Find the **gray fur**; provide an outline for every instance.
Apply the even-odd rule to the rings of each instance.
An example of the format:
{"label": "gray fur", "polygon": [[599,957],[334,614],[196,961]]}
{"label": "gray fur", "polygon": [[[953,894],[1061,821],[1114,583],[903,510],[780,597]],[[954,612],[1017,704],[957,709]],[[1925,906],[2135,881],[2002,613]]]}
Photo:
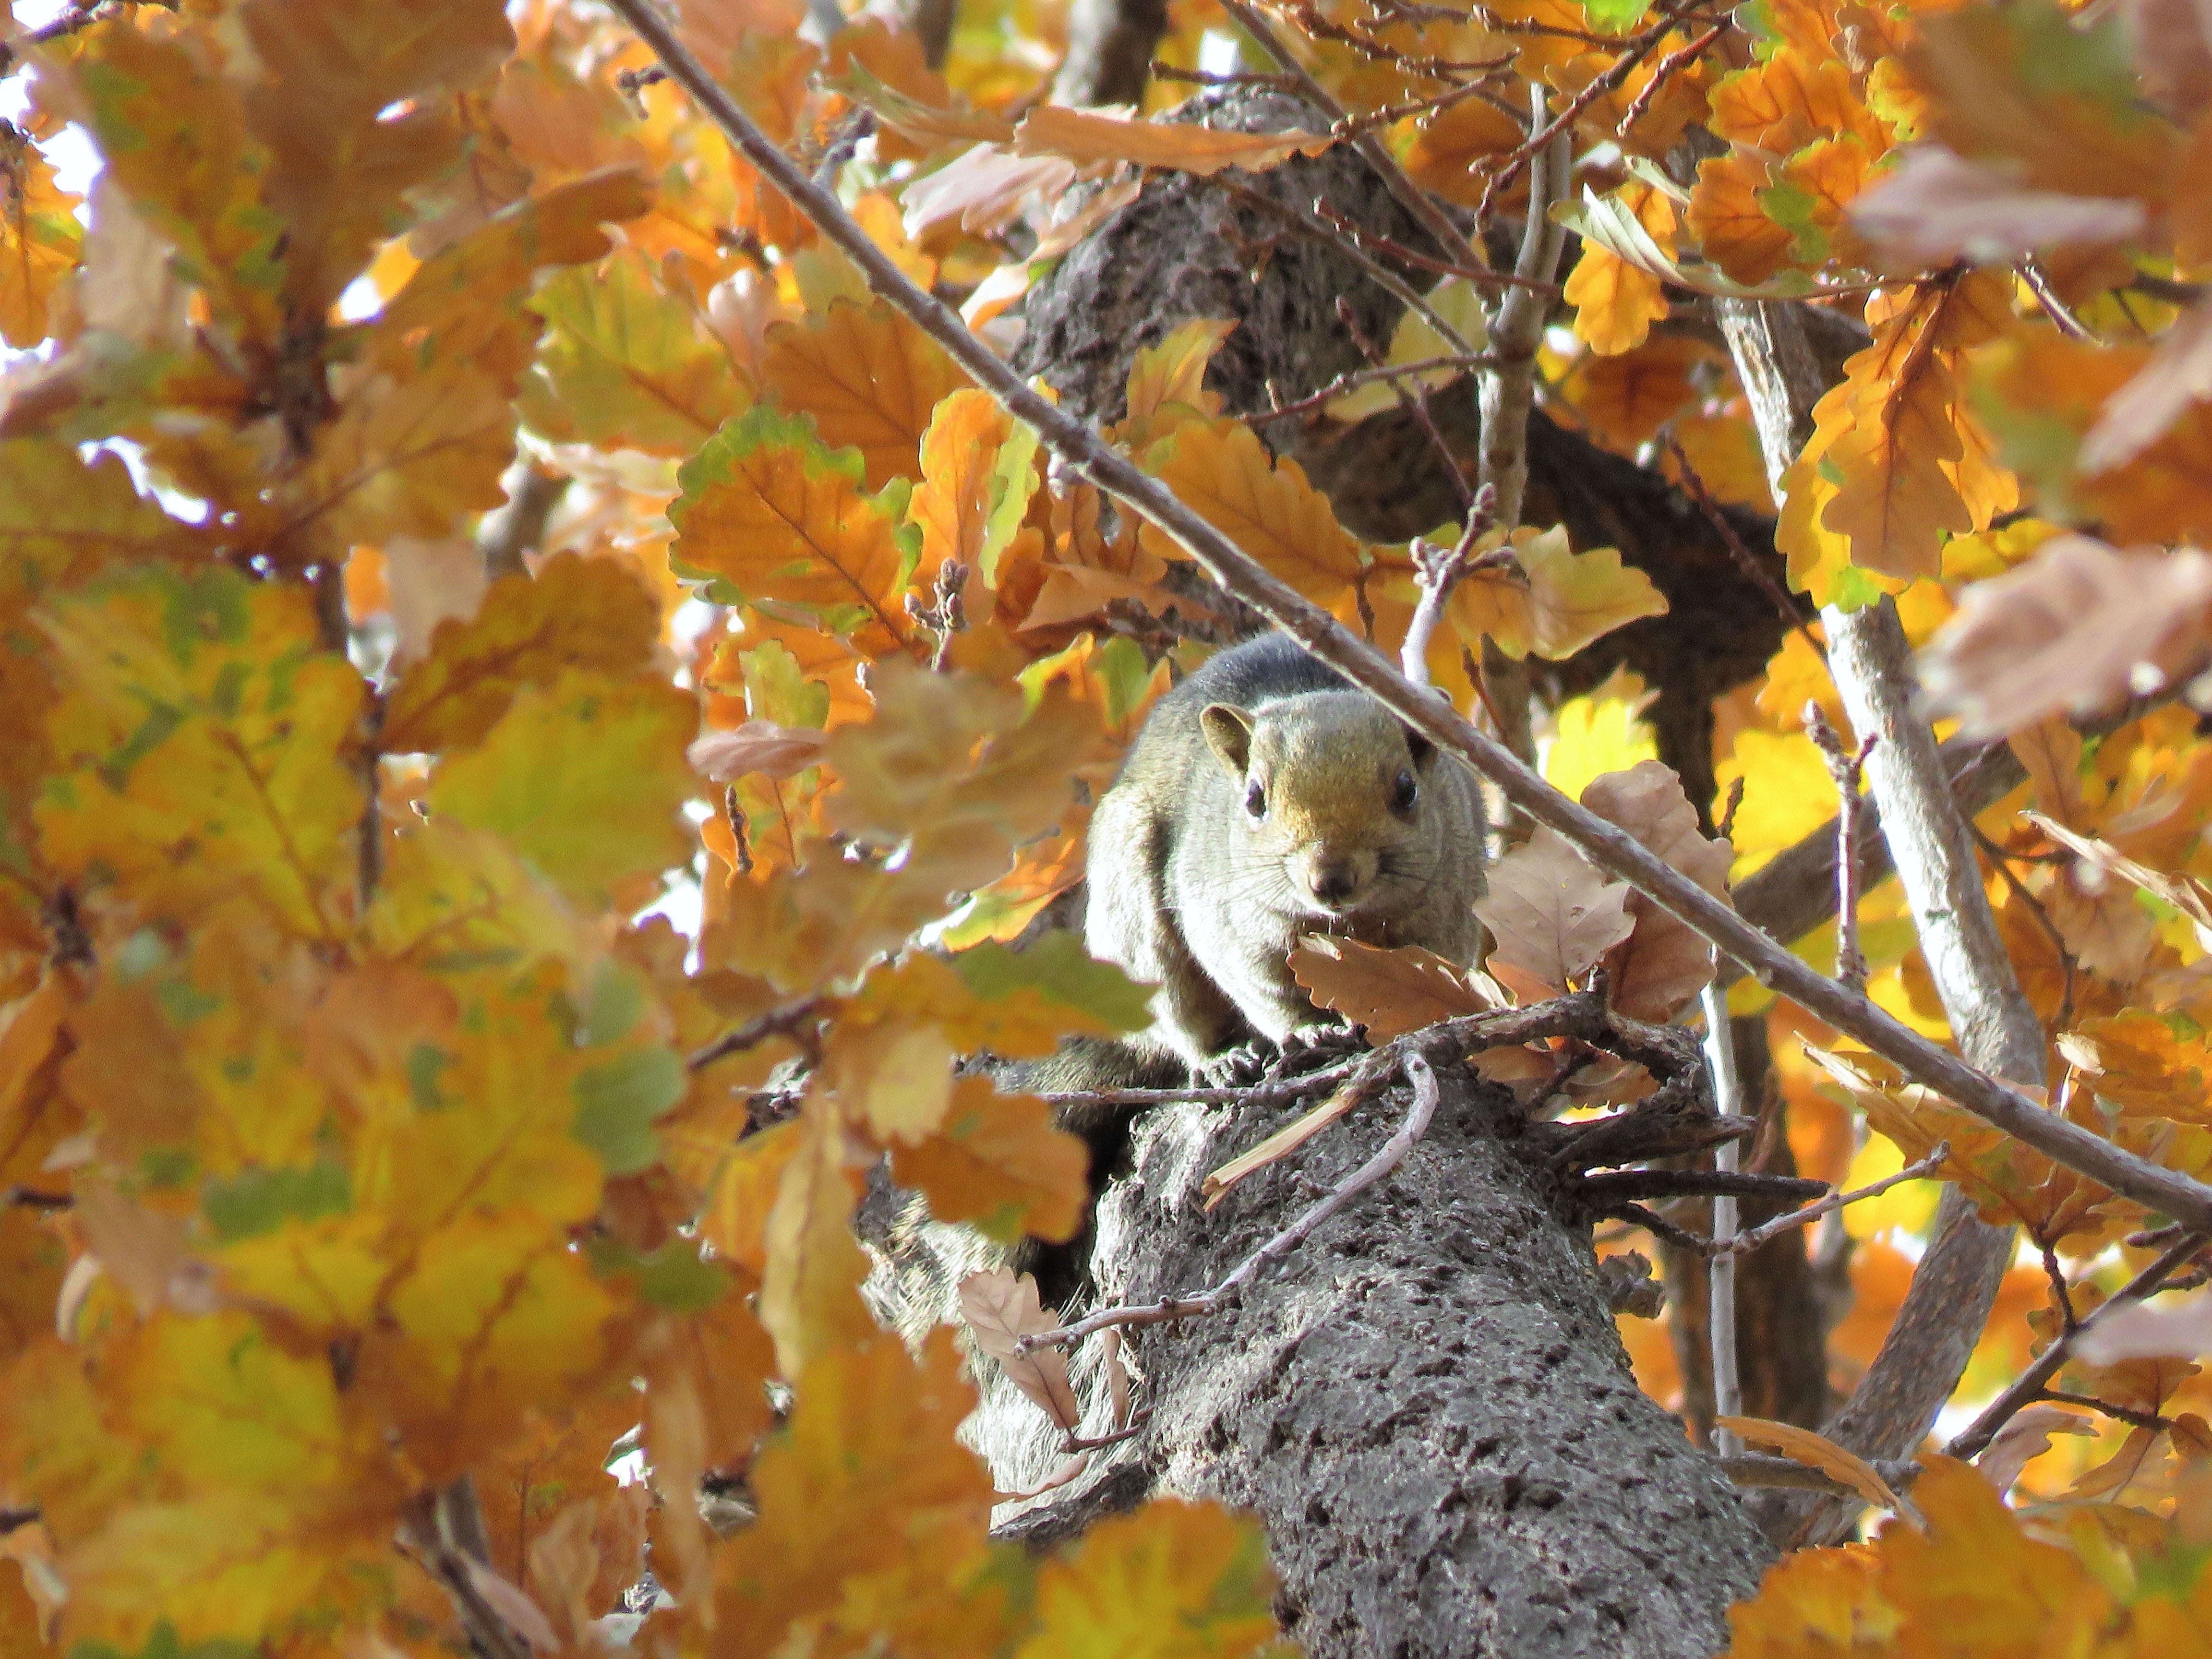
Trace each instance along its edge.
{"label": "gray fur", "polygon": [[[1091,820],[1087,855],[1089,951],[1160,987],[1153,1000],[1154,1024],[1131,1044],[1149,1060],[1172,1057],[1194,1070],[1255,1034],[1279,1044],[1334,1018],[1315,1006],[1289,972],[1287,954],[1310,932],[1352,936],[1376,945],[1420,945],[1461,965],[1473,962],[1480,938],[1471,903],[1485,890],[1486,826],[1474,777],[1281,635],[1267,635],[1218,653],[1160,701]],[[1410,812],[1392,811],[1392,791],[1402,772],[1417,784]],[[1316,896],[1316,883],[1350,886],[1328,902]],[[1264,814],[1247,811],[1248,793],[1258,787]]]}

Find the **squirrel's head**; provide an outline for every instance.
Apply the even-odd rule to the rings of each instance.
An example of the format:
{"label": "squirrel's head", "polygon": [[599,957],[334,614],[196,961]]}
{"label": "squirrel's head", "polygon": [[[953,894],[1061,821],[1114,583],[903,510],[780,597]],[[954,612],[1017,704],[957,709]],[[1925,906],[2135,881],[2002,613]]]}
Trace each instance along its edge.
{"label": "squirrel's head", "polygon": [[1205,708],[1200,720],[1209,748],[1238,788],[1242,832],[1255,860],[1278,860],[1291,893],[1303,908],[1339,919],[1382,908],[1420,888],[1435,866],[1437,821],[1425,808],[1438,759],[1436,748],[1363,692],[1315,691],[1262,706],[1256,713],[1219,702]]}

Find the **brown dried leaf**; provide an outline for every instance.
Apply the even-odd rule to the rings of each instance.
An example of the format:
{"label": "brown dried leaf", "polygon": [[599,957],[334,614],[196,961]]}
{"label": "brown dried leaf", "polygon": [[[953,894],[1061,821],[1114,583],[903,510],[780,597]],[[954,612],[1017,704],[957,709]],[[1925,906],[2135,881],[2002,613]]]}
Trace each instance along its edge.
{"label": "brown dried leaf", "polygon": [[2162,554],[2130,555],[2086,536],[2054,538],[2017,569],[1966,587],[1958,611],[1920,656],[1920,676],[1937,710],[1960,715],[1963,736],[1999,738],[2055,712],[2090,713],[2159,686],[2186,665],[2204,638],[2204,613],[2212,605],[2212,557],[2192,547]]}
{"label": "brown dried leaf", "polygon": [[1208,1173],[1200,1188],[1209,1210],[1238,1182],[1285,1157],[1344,1115],[1364,1097],[1354,1083],[1347,1081],[1322,1103],[1252,1148]]}
{"label": "brown dried leaf", "polygon": [[2100,872],[2113,873],[2182,911],[2197,928],[2200,945],[2212,951],[2212,897],[2203,882],[2187,874],[2166,874],[2129,857],[2100,839],[2078,834],[2039,812],[2027,811],[2022,816]]}
{"label": "brown dried leaf", "polygon": [[2182,315],[2158,341],[2151,357],[2127,384],[2105,401],[2100,416],[2082,442],[2075,464],[2085,475],[2104,472],[2134,459],[2165,434],[2192,404],[2212,396],[2212,304],[2201,301]]}
{"label": "brown dried leaf", "polygon": [[1606,952],[1628,938],[1636,924],[1626,910],[1631,890],[1626,883],[1610,882],[1554,830],[1544,829],[1492,868],[1488,893],[1474,906],[1495,941],[1490,958],[1492,971],[1510,968],[1554,992],[1564,992],[1589,972]]}
{"label": "brown dried leaf", "polygon": [[1364,1026],[1372,1044],[1450,1018],[1507,1006],[1502,993],[1486,976],[1462,969],[1420,946],[1383,948],[1320,934],[1310,934],[1290,955],[1291,971],[1317,1006],[1343,1014],[1347,1020]]}
{"label": "brown dried leaf", "polygon": [[1122,1339],[1119,1328],[1110,1328],[1100,1334],[1101,1364],[1111,1405],[1111,1428],[1117,1433],[1127,1428],[1133,1415],[1133,1398],[1129,1374],[1122,1356]]}
{"label": "brown dried leaf", "polygon": [[818,729],[783,727],[768,720],[749,720],[733,730],[708,732],[692,742],[686,753],[695,770],[716,781],[726,782],[746,774],[757,773],[776,780],[791,777],[816,763],[830,734]]}
{"label": "brown dried leaf", "polygon": [[1056,1311],[1042,1307],[1035,1277],[1024,1273],[1018,1279],[1004,1268],[972,1273],[961,1282],[959,1295],[962,1313],[982,1352],[999,1361],[1007,1377],[1065,1431],[1073,1431],[1080,1425],[1081,1409],[1069,1379],[1064,1355],[1057,1348],[1040,1347],[1024,1355],[1017,1352],[1018,1339],[1056,1329],[1060,1322]]}
{"label": "brown dried leaf", "polygon": [[1939,144],[1911,150],[1884,182],[1851,204],[1850,216],[1862,233],[1916,265],[1937,266],[1962,257],[1983,263],[2005,263],[2040,249],[2065,245],[2124,240],[2141,231],[2148,218],[2141,201],[2123,198],[2085,198],[2029,188],[1996,168],[1963,159]]}
{"label": "brown dried leaf", "polygon": [[[1629,769],[1601,775],[1583,789],[1582,804],[1631,834],[1650,852],[1717,896],[1727,899],[1727,878],[1735,853],[1728,841],[1705,838],[1678,776],[1661,762],[1645,761]],[[1640,892],[1630,892],[1625,908],[1635,931],[1608,958],[1612,1006],[1637,1019],[1666,1021],[1705,985],[1712,972],[1711,949],[1700,935]]]}
{"label": "brown dried leaf", "polygon": [[2103,1367],[2144,1358],[2191,1358],[2212,1352],[2212,1297],[2199,1297],[2182,1305],[2136,1304],[2116,1310],[2103,1317],[2080,1340],[2075,1352],[2084,1364]]}

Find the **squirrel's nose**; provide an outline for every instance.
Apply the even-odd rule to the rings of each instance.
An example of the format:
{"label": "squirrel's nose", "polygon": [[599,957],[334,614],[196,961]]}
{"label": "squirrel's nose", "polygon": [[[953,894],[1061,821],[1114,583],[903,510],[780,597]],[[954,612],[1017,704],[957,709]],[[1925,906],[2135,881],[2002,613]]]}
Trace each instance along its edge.
{"label": "squirrel's nose", "polygon": [[1338,904],[1352,897],[1359,888],[1359,873],[1352,860],[1317,859],[1310,865],[1309,880],[1315,898],[1324,904]]}

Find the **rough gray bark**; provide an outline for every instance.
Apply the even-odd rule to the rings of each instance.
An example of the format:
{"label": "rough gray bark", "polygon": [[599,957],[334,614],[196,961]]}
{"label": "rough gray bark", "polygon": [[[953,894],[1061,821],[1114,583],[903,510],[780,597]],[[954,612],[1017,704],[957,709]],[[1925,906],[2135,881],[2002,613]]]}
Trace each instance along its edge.
{"label": "rough gray bark", "polygon": [[[1095,1486],[1034,1510],[1012,1530],[1042,1534],[1054,1509],[1119,1508],[1145,1487],[1249,1507],[1265,1520],[1282,1587],[1277,1610],[1287,1634],[1316,1659],[1707,1656],[1726,1644],[1725,1607],[1753,1589],[1769,1552],[1721,1472],[1634,1383],[1597,1279],[1586,1218],[1569,1213],[1504,1091],[1447,1072],[1437,1122],[1395,1173],[1328,1224],[1225,1316],[1133,1333],[1152,1424]],[[1204,1173],[1295,1116],[1299,1106],[1233,1112],[1200,1104],[1159,1109],[1138,1125],[1133,1172],[1103,1198],[1094,1267],[1107,1297],[1139,1301],[1212,1285],[1310,1200],[1310,1180],[1330,1185],[1374,1151],[1406,1108],[1401,1087],[1236,1189],[1209,1215],[1198,1193]]]}

